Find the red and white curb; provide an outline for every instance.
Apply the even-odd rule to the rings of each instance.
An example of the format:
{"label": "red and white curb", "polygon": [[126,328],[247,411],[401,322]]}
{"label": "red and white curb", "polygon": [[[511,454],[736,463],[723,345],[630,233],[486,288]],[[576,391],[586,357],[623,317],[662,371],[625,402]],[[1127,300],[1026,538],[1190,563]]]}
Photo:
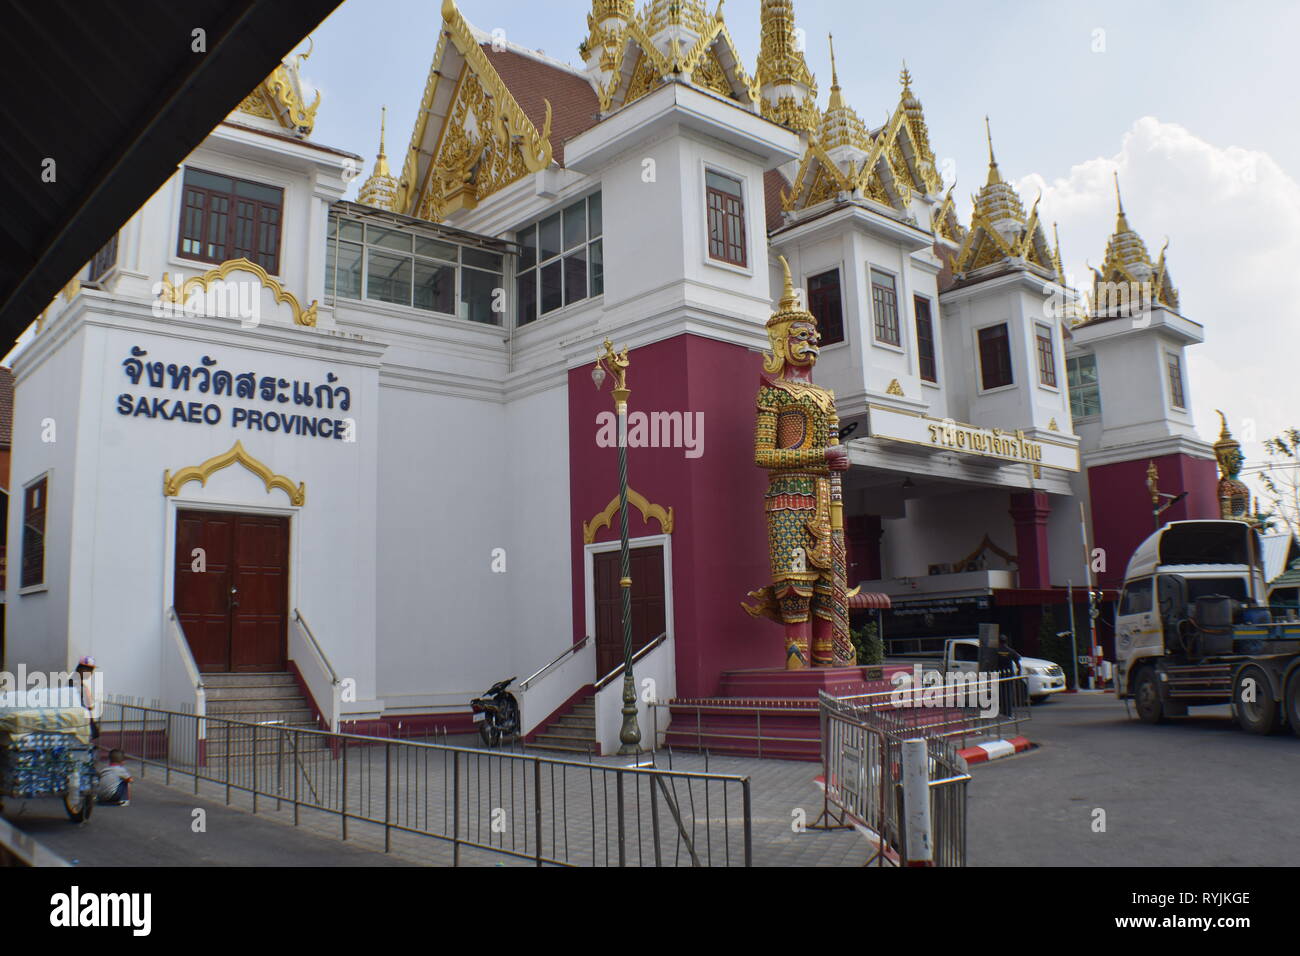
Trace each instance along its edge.
{"label": "red and white curb", "polygon": [[1008,756],[1028,750],[1032,745],[1028,739],[1022,736],[988,742],[959,750],[959,755],[965,759],[968,764],[980,763]]}

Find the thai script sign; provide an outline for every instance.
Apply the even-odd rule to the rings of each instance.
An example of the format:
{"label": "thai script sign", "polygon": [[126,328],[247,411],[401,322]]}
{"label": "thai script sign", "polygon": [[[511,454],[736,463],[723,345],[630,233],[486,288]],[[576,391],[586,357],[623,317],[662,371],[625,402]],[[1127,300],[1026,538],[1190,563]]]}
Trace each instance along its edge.
{"label": "thai script sign", "polygon": [[870,407],[871,436],[926,446],[934,449],[996,459],[1006,463],[1020,463],[1069,471],[1079,471],[1078,446],[1037,437],[1028,439],[1022,429],[1010,430],[982,427],[907,413],[874,405]]}
{"label": "thai script sign", "polygon": [[[151,360],[146,350],[135,345],[121,364],[129,383],[136,388],[181,393],[169,395],[122,393],[116,397],[116,411],[121,415],[216,426],[226,419],[232,428],[354,441],[355,425],[353,418],[335,417],[336,413],[351,410],[351,389],[338,383],[338,376],[328,371],[322,383],[294,380],[248,371],[238,372],[217,368],[219,361],[204,354],[194,366]],[[228,410],[207,399],[221,397],[258,400],[273,405],[270,409],[241,406]]]}

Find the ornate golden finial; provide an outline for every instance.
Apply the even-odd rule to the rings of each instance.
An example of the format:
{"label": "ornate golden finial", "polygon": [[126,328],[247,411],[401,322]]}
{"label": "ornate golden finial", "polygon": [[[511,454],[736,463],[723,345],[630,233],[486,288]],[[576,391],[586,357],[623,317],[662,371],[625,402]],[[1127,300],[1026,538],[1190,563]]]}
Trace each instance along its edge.
{"label": "ornate golden finial", "polygon": [[989,173],[987,184],[993,184],[1001,181],[991,137],[991,125],[988,115],[985,116],[986,130],[986,136],[988,145],[989,157]]}
{"label": "ornate golden finial", "polygon": [[1125,213],[1122,203],[1122,199],[1118,177],[1118,172],[1114,171],[1113,175],[1114,179],[1115,191],[1117,203],[1117,219],[1116,232],[1122,232],[1129,231]]}
{"label": "ornate golden finial", "polygon": [[828,40],[832,69],[832,83],[829,101],[828,102],[828,111],[844,107],[843,100],[840,86],[838,80],[837,70],[833,46],[833,34],[828,34]]}
{"label": "ornate golden finial", "polygon": [[377,156],[372,174],[361,187],[358,192],[357,201],[363,204],[382,209],[394,210],[397,190],[397,184],[390,171],[385,150],[386,107],[381,107],[381,131]]}
{"label": "ornate golden finial", "polygon": [[910,93],[910,81],[911,77],[904,58],[902,62],[902,67],[899,78],[904,94]]}

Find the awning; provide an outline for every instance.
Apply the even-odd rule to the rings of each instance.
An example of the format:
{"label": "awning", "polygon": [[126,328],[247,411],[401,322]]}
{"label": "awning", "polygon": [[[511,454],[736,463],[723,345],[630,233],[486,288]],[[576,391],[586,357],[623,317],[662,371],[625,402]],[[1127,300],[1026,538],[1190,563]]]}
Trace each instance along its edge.
{"label": "awning", "polygon": [[848,597],[848,605],[850,609],[888,609],[892,606],[889,595],[877,592],[859,592]]}

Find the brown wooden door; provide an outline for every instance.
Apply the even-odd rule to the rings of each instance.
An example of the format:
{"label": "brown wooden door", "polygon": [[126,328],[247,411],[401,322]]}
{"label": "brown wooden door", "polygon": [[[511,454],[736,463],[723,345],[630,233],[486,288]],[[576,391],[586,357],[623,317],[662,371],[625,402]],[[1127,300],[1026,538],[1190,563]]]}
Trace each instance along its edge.
{"label": "brown wooden door", "polygon": [[[285,670],[288,605],[288,521],[287,517],[183,510],[178,512],[174,602],[179,620],[201,672],[261,672]],[[205,567],[200,571],[194,570],[194,549],[203,548]]]}
{"label": "brown wooden door", "polygon": [[[615,550],[593,554],[597,680],[607,675],[623,662],[623,638],[620,581],[620,552]],[[666,630],[665,587],[662,545],[631,548],[629,557],[632,581],[631,612],[633,654]]]}

